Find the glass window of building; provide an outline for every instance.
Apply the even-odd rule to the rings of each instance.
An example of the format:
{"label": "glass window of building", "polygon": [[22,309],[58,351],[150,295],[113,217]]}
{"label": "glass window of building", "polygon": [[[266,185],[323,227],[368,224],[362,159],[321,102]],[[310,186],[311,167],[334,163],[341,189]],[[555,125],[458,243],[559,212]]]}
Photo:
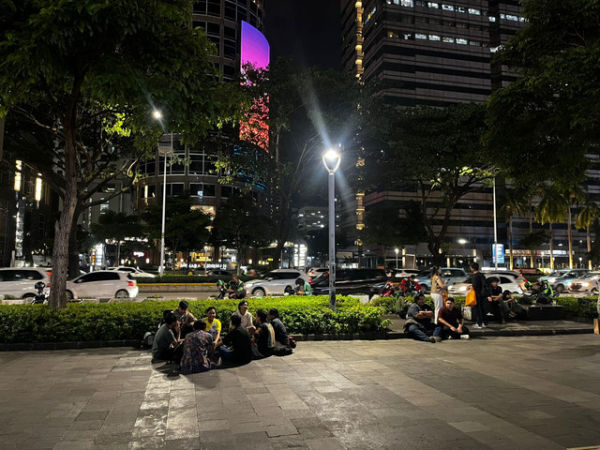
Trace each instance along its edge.
{"label": "glass window of building", "polygon": [[440,41],[441,39],[439,35],[434,35],[430,34],[429,36],[429,40],[434,41]]}
{"label": "glass window of building", "polygon": [[154,184],[150,185],[147,185],[147,189],[148,190],[144,189],[145,197],[148,198],[154,198],[156,195],[156,185],[152,185]]}
{"label": "glass window of building", "polygon": [[216,23],[208,22],[207,24],[206,33],[210,35],[213,35],[220,36],[220,25]]}
{"label": "glass window of building", "polygon": [[236,46],[235,42],[233,42],[225,40],[224,43],[224,47],[223,51],[224,57],[231,59],[235,59],[236,50]]}
{"label": "glass window of building", "polygon": [[515,21],[519,21],[519,20],[518,16],[512,15],[506,15],[506,19],[508,20]]}
{"label": "glass window of building", "polygon": [[494,22],[496,21],[496,17],[492,16],[489,16],[489,20],[490,22]]}
{"label": "glass window of building", "polygon": [[413,7],[414,5],[413,0],[400,0],[400,5],[404,7]]}
{"label": "glass window of building", "polygon": [[203,188],[204,196],[207,197],[215,197],[216,195],[216,186],[212,184],[204,184],[204,190]]}
{"label": "glass window of building", "polygon": [[458,6],[456,10],[460,13],[465,13],[466,11],[466,9],[464,7]]}
{"label": "glass window of building", "polygon": [[438,9],[439,8],[439,4],[434,2],[428,2],[427,5],[430,8]]}
{"label": "glass window of building", "polygon": [[407,40],[412,40],[413,38],[412,33],[404,33],[403,36],[404,39]]}
{"label": "glass window of building", "polygon": [[225,18],[234,21],[236,20],[236,8],[234,3],[227,1],[225,3]]}
{"label": "glass window of building", "polygon": [[[168,165],[168,169],[167,173],[170,174],[184,174],[185,172],[185,164],[183,158],[177,158],[169,167]],[[169,165],[169,161],[167,164]]]}
{"label": "glass window of building", "polygon": [[427,35],[420,33],[415,33],[415,39],[425,40],[427,39]]}
{"label": "glass window of building", "polygon": [[443,42],[448,43],[454,43],[454,38],[446,36],[445,35],[442,39]]}
{"label": "glass window of building", "polygon": [[456,43],[462,45],[466,45],[468,44],[468,40],[463,38],[457,38],[456,41]]}
{"label": "glass window of building", "polygon": [[236,30],[233,28],[225,26],[224,29],[224,35],[225,39],[229,39],[235,41],[236,37]]}
{"label": "glass window of building", "polygon": [[469,8],[468,11],[469,14],[477,15],[481,15],[481,13],[479,9],[471,8]]}
{"label": "glass window of building", "polygon": [[[172,183],[168,185],[168,195],[173,196],[178,196],[183,195],[184,189],[184,183]],[[170,190],[169,188],[170,185]]]}
{"label": "glass window of building", "polygon": [[208,4],[207,5],[207,14],[219,17],[221,16],[221,0],[207,0]]}
{"label": "glass window of building", "polygon": [[469,45],[474,46],[481,46],[481,43],[479,41],[475,41],[471,40],[469,41]]}
{"label": "glass window of building", "polygon": [[196,28],[201,28],[206,31],[206,22],[200,21],[193,21],[193,27]]}
{"label": "glass window of building", "polygon": [[454,7],[453,5],[443,4],[442,5],[442,10],[447,11],[454,11]]}
{"label": "glass window of building", "polygon": [[206,14],[207,4],[207,0],[194,0],[193,5],[193,13],[200,14]]}
{"label": "glass window of building", "polygon": [[421,7],[425,7],[426,5],[425,1],[423,0],[415,0],[415,6]]}
{"label": "glass window of building", "polygon": [[237,19],[238,21],[243,20],[247,20],[247,10],[244,6],[238,5],[237,10]]}

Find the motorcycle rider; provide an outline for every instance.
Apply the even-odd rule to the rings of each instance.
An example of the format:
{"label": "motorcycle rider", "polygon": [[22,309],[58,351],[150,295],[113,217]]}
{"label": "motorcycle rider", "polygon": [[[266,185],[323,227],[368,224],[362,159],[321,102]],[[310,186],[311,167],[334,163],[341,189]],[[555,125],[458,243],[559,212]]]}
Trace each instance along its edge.
{"label": "motorcycle rider", "polygon": [[241,299],[245,298],[246,294],[246,290],[245,289],[244,284],[237,275],[234,275],[231,280],[227,291],[230,299]]}

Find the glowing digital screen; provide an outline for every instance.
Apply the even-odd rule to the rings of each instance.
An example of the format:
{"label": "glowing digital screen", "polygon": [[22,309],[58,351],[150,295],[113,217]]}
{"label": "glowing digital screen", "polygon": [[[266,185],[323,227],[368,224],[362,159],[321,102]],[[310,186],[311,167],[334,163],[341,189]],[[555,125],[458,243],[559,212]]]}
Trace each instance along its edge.
{"label": "glowing digital screen", "polygon": [[[241,37],[240,68],[242,75],[244,72],[244,67],[250,65],[255,69],[259,70],[268,68],[270,61],[270,47],[266,38],[258,29],[243,20],[241,23]],[[256,98],[247,115],[245,120],[240,123],[240,139],[247,142],[259,146],[268,152],[269,140],[269,128],[267,123],[269,110],[268,105],[268,96],[265,92],[264,96]]]}

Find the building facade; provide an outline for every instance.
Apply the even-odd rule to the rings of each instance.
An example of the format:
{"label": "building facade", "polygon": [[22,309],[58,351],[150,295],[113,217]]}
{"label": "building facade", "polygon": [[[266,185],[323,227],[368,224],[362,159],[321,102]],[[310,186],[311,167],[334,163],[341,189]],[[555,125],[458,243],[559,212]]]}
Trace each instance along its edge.
{"label": "building facade", "polygon": [[[383,87],[380,93],[388,103],[404,107],[424,105],[438,107],[461,103],[485,101],[495,89],[508,85],[516,77],[505,68],[493,61],[493,54],[526,24],[521,7],[517,0],[452,0],[436,1],[414,0],[341,0],[343,66],[366,85],[377,82]],[[448,235],[449,240],[448,263],[463,264],[475,258],[489,264],[494,233],[492,187],[482,185],[462,198],[453,210]],[[344,222],[345,228],[364,229],[364,213],[370,209],[387,206],[404,207],[417,198],[417,192],[403,191],[365,192],[358,191],[346,211]],[[540,226],[528,216],[514,219],[514,242]],[[566,226],[557,224],[555,238],[559,250],[557,256],[566,260]],[[428,251],[425,244],[407,249],[409,253],[415,254],[417,263],[427,264]],[[498,243],[507,243],[506,227],[498,214]],[[583,255],[584,234],[574,230],[574,241],[579,247],[575,252]],[[543,264],[544,250],[538,252],[537,263]],[[390,262],[395,255],[383,255],[385,261]],[[524,253],[518,263],[528,264]],[[366,164],[359,156],[357,165]]]}

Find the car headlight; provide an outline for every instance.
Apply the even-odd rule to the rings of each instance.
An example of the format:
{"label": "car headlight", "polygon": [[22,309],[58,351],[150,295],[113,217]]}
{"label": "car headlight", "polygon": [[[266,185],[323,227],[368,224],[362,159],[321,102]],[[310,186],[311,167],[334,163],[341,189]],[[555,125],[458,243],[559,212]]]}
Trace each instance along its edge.
{"label": "car headlight", "polygon": [[581,287],[589,287],[590,285],[590,283],[588,282],[584,282],[580,284],[583,286]]}
{"label": "car headlight", "polygon": [[462,286],[457,289],[460,291],[465,291],[469,288],[466,286]]}

